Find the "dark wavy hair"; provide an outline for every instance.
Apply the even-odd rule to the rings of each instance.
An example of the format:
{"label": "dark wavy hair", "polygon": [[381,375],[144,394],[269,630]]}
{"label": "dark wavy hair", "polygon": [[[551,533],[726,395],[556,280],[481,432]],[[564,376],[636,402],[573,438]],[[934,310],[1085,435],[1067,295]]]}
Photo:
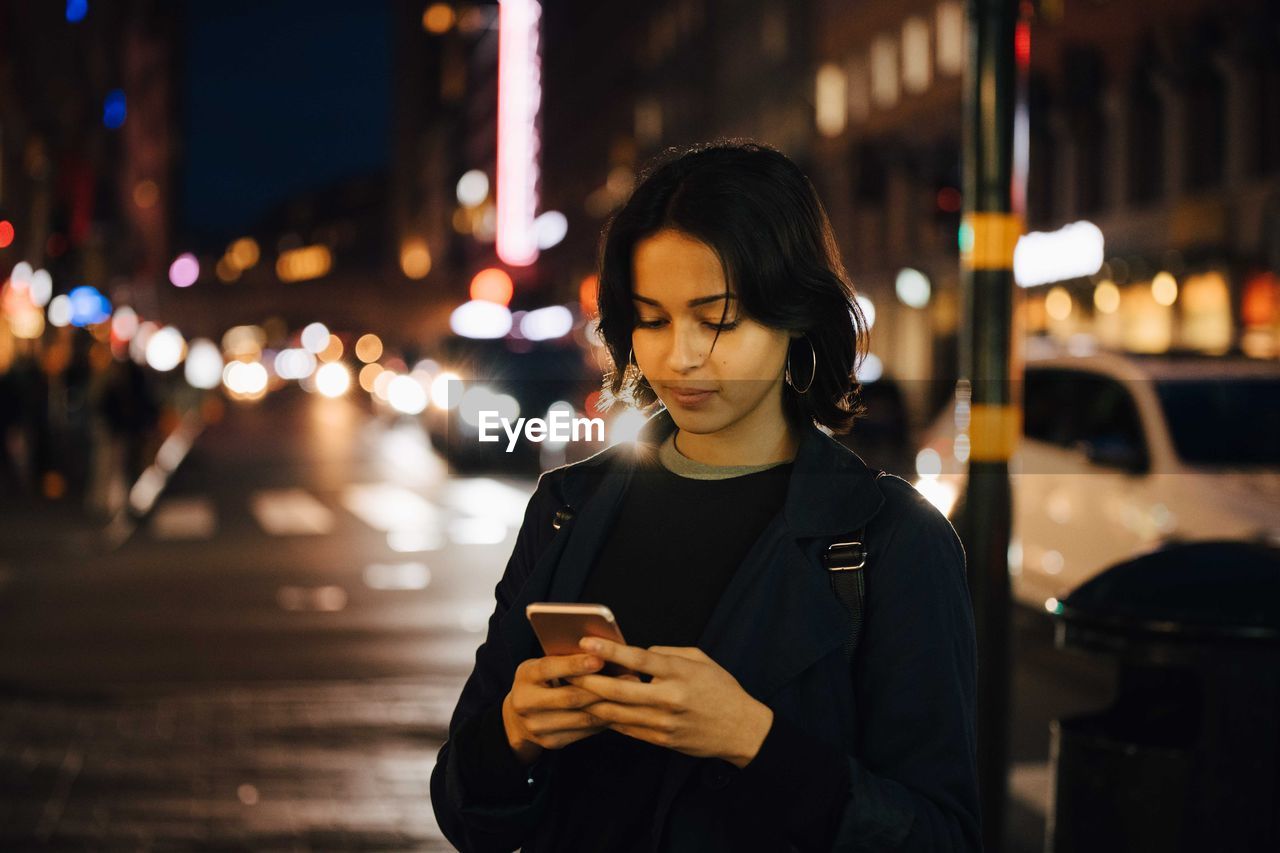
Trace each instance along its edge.
{"label": "dark wavy hair", "polygon": [[788,157],[767,145],[743,140],[725,140],[665,151],[647,165],[628,201],[611,216],[602,234],[598,275],[599,335],[614,364],[605,374],[602,401],[605,408],[626,400],[644,411],[659,400],[645,378],[627,367],[638,316],[632,297],[633,252],[638,243],[662,230],[676,230],[709,246],[720,259],[730,291],[738,297],[741,311],[752,320],[774,329],[803,332],[816,353],[816,375],[808,382],[813,357],[804,339],[793,339],[787,353],[794,383],[807,389],[803,395],[784,382],[784,413],[794,423],[818,422],[836,433],[846,433],[865,412],[854,371],[866,354],[868,327],[839,254],[829,220],[811,182]]}

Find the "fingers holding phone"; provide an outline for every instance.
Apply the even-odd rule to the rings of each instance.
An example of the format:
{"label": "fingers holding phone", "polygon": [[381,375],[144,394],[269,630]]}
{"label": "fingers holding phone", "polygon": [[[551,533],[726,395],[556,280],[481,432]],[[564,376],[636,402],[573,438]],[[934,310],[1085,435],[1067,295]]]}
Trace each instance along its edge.
{"label": "fingers holding phone", "polygon": [[600,671],[604,662],[597,655],[581,654],[555,655],[525,660],[517,667],[512,686],[502,705],[502,716],[509,744],[521,763],[530,764],[546,749],[558,749],[603,730],[606,725],[590,714],[589,706],[601,700],[596,694],[573,685],[553,686],[561,679]]}

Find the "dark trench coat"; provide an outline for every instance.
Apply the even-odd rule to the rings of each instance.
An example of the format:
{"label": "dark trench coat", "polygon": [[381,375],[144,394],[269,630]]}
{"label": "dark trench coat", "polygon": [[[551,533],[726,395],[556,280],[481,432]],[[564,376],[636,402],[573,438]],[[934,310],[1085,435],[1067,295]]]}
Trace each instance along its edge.
{"label": "dark trench coat", "polygon": [[[962,546],[950,522],[907,482],[891,475],[877,479],[862,459],[815,426],[803,429],[782,511],[768,525],[725,589],[697,646],[732,674],[751,696],[844,754],[853,780],[845,795],[835,851],[972,851],[981,849],[974,735],[976,644]],[[529,601],[576,601],[624,495],[638,451],[625,443],[542,474],[529,504],[512,555],[495,590],[496,607],[451,721],[450,738],[465,720],[503,702],[519,662],[543,654],[523,613]],[[736,791],[738,768],[722,759],[693,757],[673,751],[657,797],[654,851],[798,850],[787,823],[773,810],[748,807],[758,792]],[[556,750],[545,750],[530,773],[532,796],[528,804],[497,806],[476,801],[463,785],[458,756],[447,741],[440,750],[430,783],[434,811],[445,836],[462,851],[552,851],[558,848],[546,831],[554,786],[575,782],[556,778]],[[850,623],[820,561],[828,543],[865,525],[868,546],[865,624],[851,674],[842,649]],[[655,451],[675,424],[664,409],[646,422],[638,443]],[[557,531],[552,516],[567,503],[577,514]]]}

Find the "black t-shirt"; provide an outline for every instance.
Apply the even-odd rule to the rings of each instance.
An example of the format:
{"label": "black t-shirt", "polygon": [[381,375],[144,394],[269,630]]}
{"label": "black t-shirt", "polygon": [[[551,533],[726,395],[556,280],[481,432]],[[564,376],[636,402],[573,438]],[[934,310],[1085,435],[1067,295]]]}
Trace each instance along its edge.
{"label": "black t-shirt", "polygon": [[[706,480],[684,477],[658,465],[638,468],[613,526],[579,596],[579,601],[606,604],[611,608],[629,646],[696,646],[723,590],[761,532],[781,508],[791,468],[790,463],[727,479]],[[560,777],[576,780],[573,791],[555,791],[556,796],[573,796],[575,820],[555,833],[561,850],[648,850],[657,790],[669,750],[608,729],[563,748],[557,764]],[[618,802],[631,802],[631,809],[619,811]]]}
{"label": "black t-shirt", "polygon": [[[781,510],[793,465],[789,462],[725,479],[698,479],[678,474],[655,462],[637,467],[615,520],[578,600],[609,605],[629,646],[696,646],[728,582],[769,523]],[[557,783],[552,795],[548,816],[559,816],[561,826],[547,827],[561,851],[640,851],[649,849],[659,784],[670,750],[607,729],[558,750]],[[831,817],[830,807],[848,786],[844,758],[805,740],[805,733],[777,718],[753,764],[757,773],[798,774],[813,780],[813,789],[795,792],[801,808],[814,808],[816,816]],[[528,798],[526,771],[516,760],[507,743],[500,705],[460,729],[455,739],[461,752],[464,783],[479,800],[499,802]],[[827,832],[828,820],[815,820],[815,832]]]}

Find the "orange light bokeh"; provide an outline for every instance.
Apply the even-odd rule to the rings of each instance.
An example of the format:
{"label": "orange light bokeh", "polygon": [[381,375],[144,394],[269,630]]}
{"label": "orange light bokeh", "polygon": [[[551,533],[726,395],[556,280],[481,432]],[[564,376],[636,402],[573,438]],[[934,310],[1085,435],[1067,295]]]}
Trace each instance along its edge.
{"label": "orange light bokeh", "polygon": [[475,300],[483,300],[497,303],[505,306],[509,304],[514,292],[513,282],[509,274],[499,268],[487,268],[479,272],[472,280],[470,286],[470,299]]}

